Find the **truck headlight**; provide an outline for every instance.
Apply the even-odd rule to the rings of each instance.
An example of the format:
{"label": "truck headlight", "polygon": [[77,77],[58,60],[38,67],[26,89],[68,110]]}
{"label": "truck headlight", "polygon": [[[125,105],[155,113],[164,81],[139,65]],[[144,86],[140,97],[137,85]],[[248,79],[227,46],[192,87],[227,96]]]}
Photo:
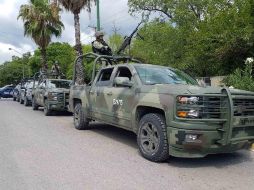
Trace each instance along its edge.
{"label": "truck headlight", "polygon": [[187,111],[177,111],[177,117],[184,118],[199,118],[200,116],[200,114],[198,110],[191,110]]}
{"label": "truck headlight", "polygon": [[48,99],[51,100],[57,101],[58,99],[57,95],[58,97],[58,93],[50,92],[48,94]]}
{"label": "truck headlight", "polygon": [[199,103],[201,98],[196,96],[178,96],[177,99],[177,107],[176,116],[180,118],[199,118],[201,117]]}
{"label": "truck headlight", "polygon": [[197,104],[200,99],[200,97],[192,96],[189,97],[185,96],[178,96],[177,98],[177,102],[181,104]]}

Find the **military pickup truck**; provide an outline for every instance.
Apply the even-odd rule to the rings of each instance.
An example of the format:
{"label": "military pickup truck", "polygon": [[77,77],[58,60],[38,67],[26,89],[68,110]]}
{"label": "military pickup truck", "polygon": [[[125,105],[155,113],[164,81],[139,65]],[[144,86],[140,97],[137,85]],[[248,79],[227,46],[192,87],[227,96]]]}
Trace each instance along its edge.
{"label": "military pickup truck", "polygon": [[20,99],[20,103],[25,105],[26,107],[30,105],[31,105],[32,101],[32,95],[33,85],[36,88],[38,84],[38,81],[33,82],[32,80],[29,80],[26,82],[25,83],[22,89],[21,88]]}
{"label": "military pickup truck", "polygon": [[70,80],[42,77],[39,81],[37,86],[35,86],[35,82],[32,92],[32,106],[33,110],[38,110],[39,107],[44,107],[44,114],[47,116],[51,115],[53,110],[54,111],[68,111],[69,97],[69,91],[71,82]]}
{"label": "military pickup truck", "polygon": [[31,94],[33,85],[33,79],[31,78],[24,78],[26,79],[22,79],[21,84],[21,85],[18,95],[19,93],[19,100],[20,104],[25,104],[25,106],[28,106],[31,101],[31,98],[27,99],[29,96],[26,95],[30,95],[30,98],[31,96]]}
{"label": "military pickup truck", "polygon": [[[174,68],[144,64],[140,64],[133,60],[126,60],[131,63],[111,65],[101,68],[95,77],[96,64],[103,62],[102,60],[112,62],[116,59],[105,56],[93,55],[95,59],[93,75],[91,84],[87,85],[77,85],[74,80],[70,90],[70,109],[74,114],[74,124],[76,129],[89,129],[89,122],[98,121],[131,131],[137,134],[137,144],[142,155],[149,160],[156,162],[160,162],[165,160],[170,156],[189,158],[203,157],[209,154],[224,153],[229,153],[240,149],[249,148],[254,141],[254,93],[235,89],[208,87],[202,87],[192,78],[183,72]],[[84,55],[90,57],[91,55]]]}

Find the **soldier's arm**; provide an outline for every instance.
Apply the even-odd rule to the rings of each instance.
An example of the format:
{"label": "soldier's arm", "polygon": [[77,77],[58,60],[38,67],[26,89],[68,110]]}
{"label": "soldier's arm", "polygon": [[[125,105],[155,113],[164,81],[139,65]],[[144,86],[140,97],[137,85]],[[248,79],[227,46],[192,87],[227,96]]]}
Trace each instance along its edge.
{"label": "soldier's arm", "polygon": [[104,47],[103,44],[99,43],[101,42],[95,41],[93,44],[94,48],[98,49],[102,49]]}

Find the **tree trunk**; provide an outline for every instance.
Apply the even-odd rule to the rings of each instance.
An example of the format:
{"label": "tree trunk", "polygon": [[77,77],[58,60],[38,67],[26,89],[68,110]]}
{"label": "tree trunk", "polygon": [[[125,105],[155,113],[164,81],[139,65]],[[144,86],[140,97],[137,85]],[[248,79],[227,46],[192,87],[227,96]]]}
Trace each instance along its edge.
{"label": "tree trunk", "polygon": [[[79,14],[75,13],[74,16],[75,34],[75,39],[76,43],[75,48],[77,55],[78,56],[79,56],[83,55],[82,46],[81,47],[80,32],[80,21]],[[84,83],[84,70],[83,63],[82,65],[83,60],[81,57],[77,62],[75,66],[75,71],[74,78],[77,84],[79,85],[83,85]]]}
{"label": "tree trunk", "polygon": [[58,4],[58,0],[52,0],[53,4],[57,6]]}
{"label": "tree trunk", "polygon": [[41,47],[41,53],[42,67],[43,71],[47,71],[48,68],[46,67],[48,67],[47,64],[46,49],[45,47]]}

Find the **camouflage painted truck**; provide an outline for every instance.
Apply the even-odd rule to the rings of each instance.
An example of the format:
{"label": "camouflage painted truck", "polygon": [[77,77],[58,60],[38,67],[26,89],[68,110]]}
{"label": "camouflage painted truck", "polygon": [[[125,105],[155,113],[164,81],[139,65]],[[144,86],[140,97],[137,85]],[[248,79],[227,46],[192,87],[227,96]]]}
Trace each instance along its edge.
{"label": "camouflage painted truck", "polygon": [[49,75],[41,74],[39,78],[40,79],[34,79],[34,84],[32,92],[32,106],[33,110],[38,110],[39,107],[44,107],[44,112],[45,116],[47,116],[51,115],[53,111],[61,112],[64,111],[68,111],[69,97],[69,91],[71,83],[71,80],[59,79],[57,77]]}
{"label": "camouflage painted truck", "polygon": [[[189,158],[203,157],[209,154],[224,153],[228,153],[247,148],[254,142],[254,93],[246,91],[224,88],[206,87],[202,87],[191,77],[179,70],[172,68],[138,63],[134,60],[126,60],[133,63],[117,64],[111,65],[101,68],[95,77],[96,64],[103,62],[102,59],[114,63],[115,59],[105,56],[93,55],[95,59],[93,75],[91,84],[87,85],[72,85],[70,91],[70,109],[74,114],[74,124],[76,129],[88,129],[90,121],[98,121],[131,131],[137,134],[137,144],[142,155],[149,160],[156,162],[164,161],[170,156]],[[92,55],[86,55],[88,58]]]}

